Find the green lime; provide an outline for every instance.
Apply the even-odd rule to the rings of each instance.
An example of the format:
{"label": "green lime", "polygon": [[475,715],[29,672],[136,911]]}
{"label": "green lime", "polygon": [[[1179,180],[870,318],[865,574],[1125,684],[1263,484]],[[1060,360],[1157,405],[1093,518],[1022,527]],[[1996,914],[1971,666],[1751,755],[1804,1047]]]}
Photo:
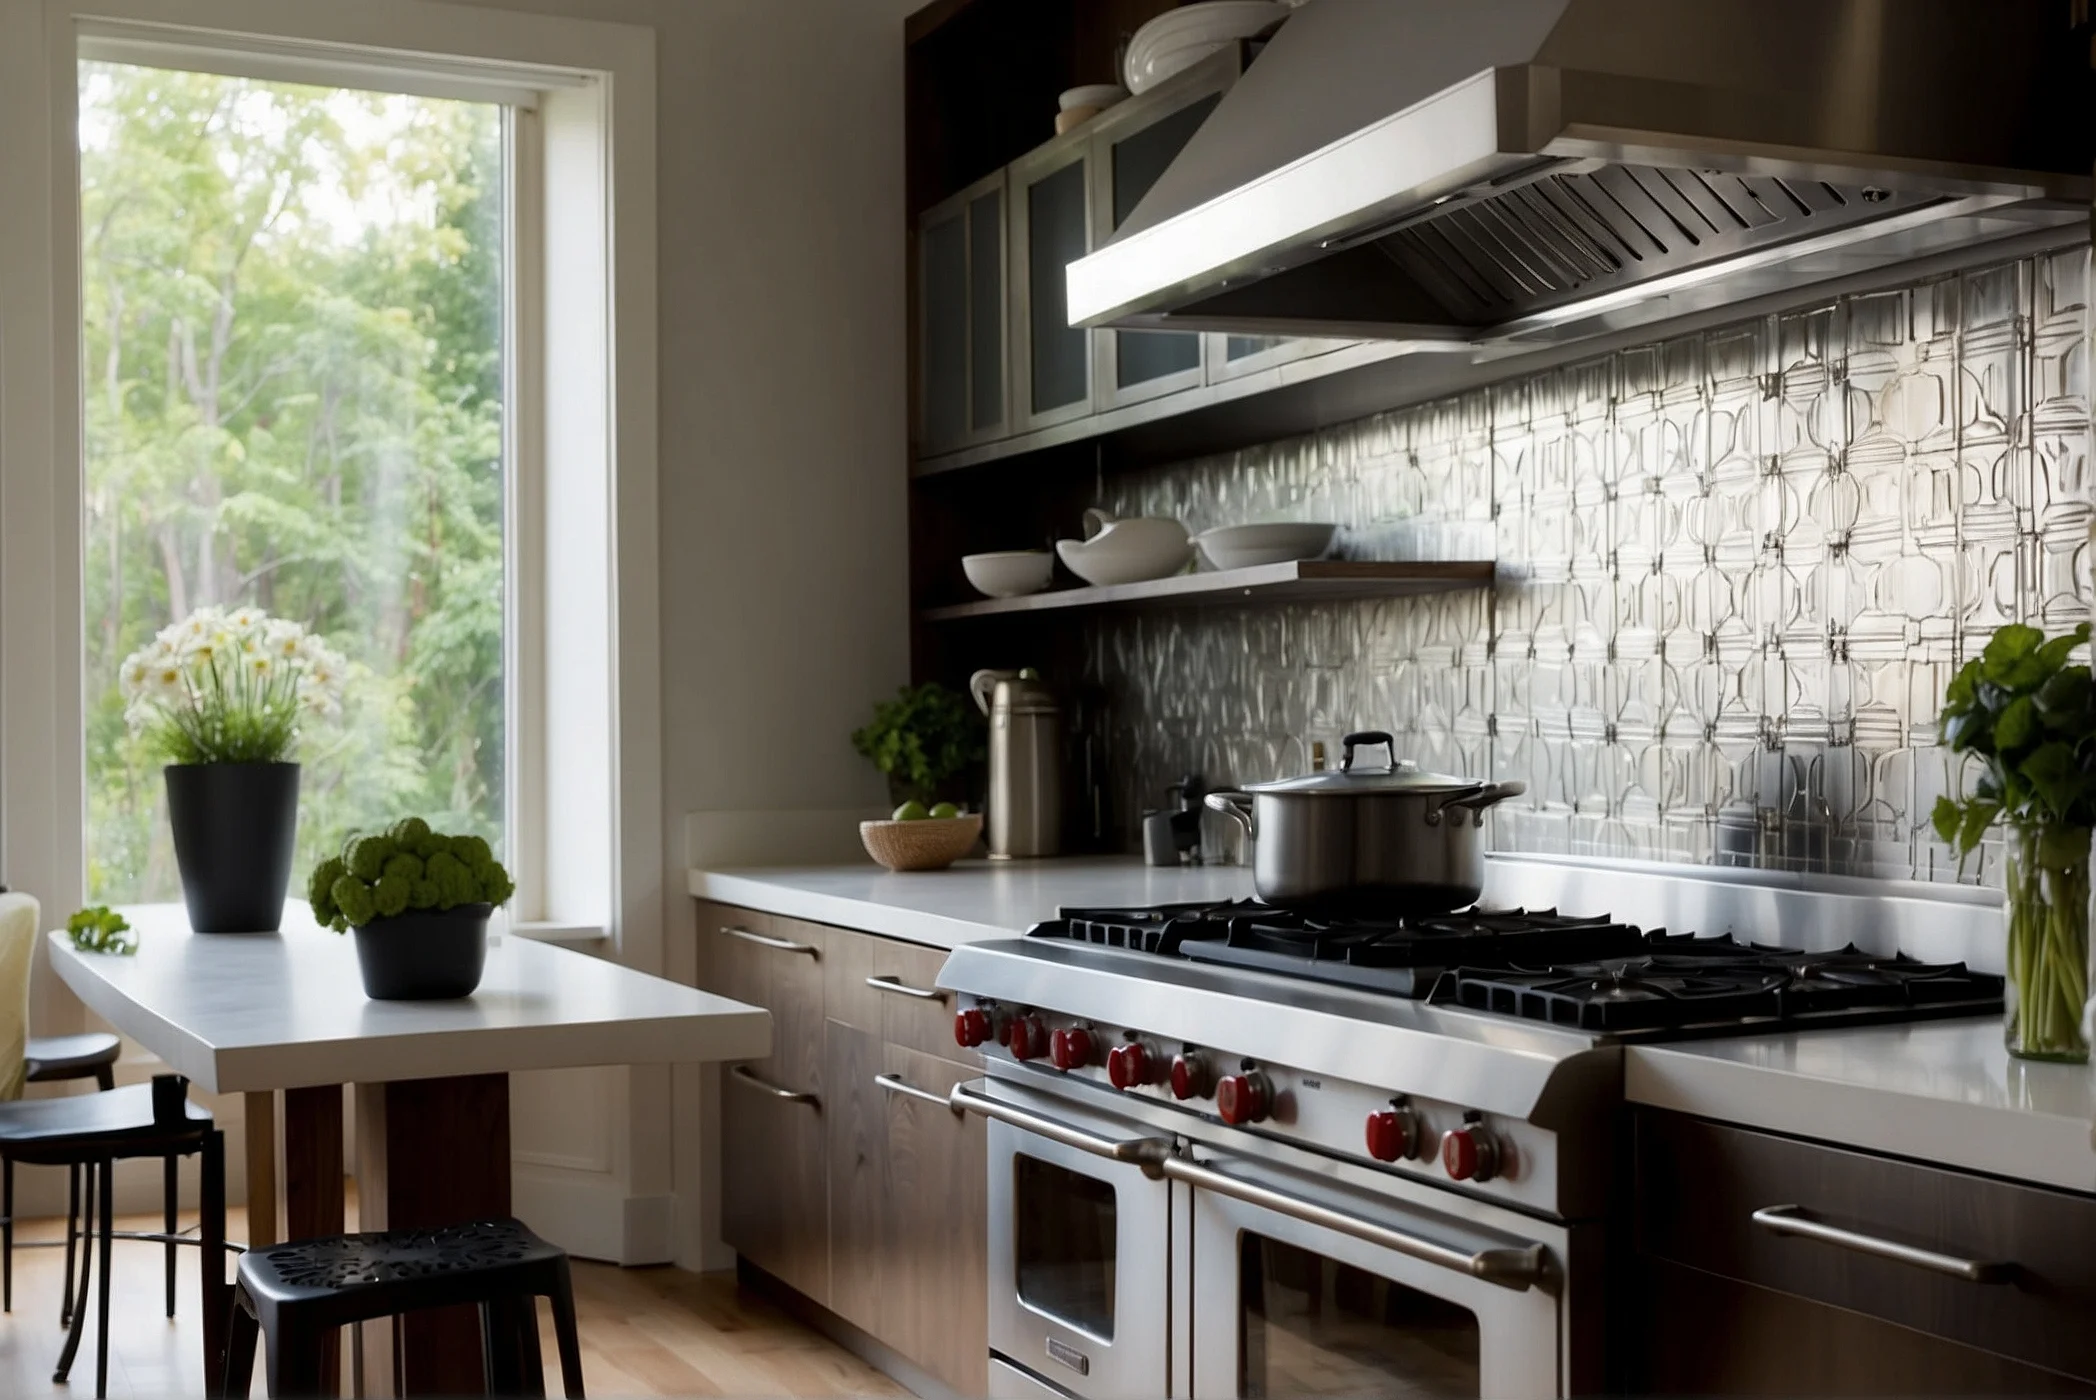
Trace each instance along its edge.
{"label": "green lime", "polygon": [[934,819],[951,819],[958,818],[961,814],[959,809],[953,802],[939,802],[929,810],[929,816]]}
{"label": "green lime", "polygon": [[931,814],[922,802],[912,798],[894,810],[892,819],[898,821],[915,821],[927,819]]}

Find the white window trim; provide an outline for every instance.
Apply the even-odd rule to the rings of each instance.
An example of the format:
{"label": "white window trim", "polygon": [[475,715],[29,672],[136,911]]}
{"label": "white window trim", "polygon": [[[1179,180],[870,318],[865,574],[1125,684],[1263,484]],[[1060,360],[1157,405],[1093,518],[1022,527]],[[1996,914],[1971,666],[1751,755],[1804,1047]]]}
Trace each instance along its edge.
{"label": "white window trim", "polygon": [[[590,290],[602,335],[594,415],[563,410],[577,365],[537,353],[548,346],[529,245],[511,249],[515,332],[512,460],[528,482],[532,458],[550,441],[555,473],[563,450],[597,455],[609,476],[597,557],[605,573],[592,622],[601,636],[603,750],[575,742],[570,713],[547,703],[546,600],[574,595],[532,564],[549,556],[537,492],[513,490],[511,548],[532,550],[511,569],[513,637],[533,632],[510,656],[518,867],[528,886],[513,911],[518,931],[570,940],[601,925],[623,963],[660,970],[663,923],[657,477],[655,121],[653,32],[639,27],[401,0],[300,4],[262,0],[0,0],[0,185],[12,193],[0,205],[0,876],[59,905],[85,886],[81,540],[81,426],[76,69],[84,54],[164,63],[185,43],[199,66],[234,72],[214,59],[244,53],[254,75],[496,100],[531,94],[513,128],[556,127],[570,152],[594,152],[601,192],[593,229],[608,276]],[[588,847],[604,852],[595,892],[527,883],[547,862]],[[600,775],[603,805],[582,827],[558,800],[563,765]],[[536,384],[552,390],[563,439],[534,415]],[[536,173],[530,160],[513,163],[527,186]],[[570,242],[581,226],[569,210]]]}

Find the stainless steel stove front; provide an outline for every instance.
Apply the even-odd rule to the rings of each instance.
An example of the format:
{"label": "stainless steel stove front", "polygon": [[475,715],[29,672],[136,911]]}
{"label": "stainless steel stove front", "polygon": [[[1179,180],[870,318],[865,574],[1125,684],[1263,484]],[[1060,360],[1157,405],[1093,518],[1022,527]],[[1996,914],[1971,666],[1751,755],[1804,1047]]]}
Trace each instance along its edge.
{"label": "stainless steel stove front", "polygon": [[955,1105],[991,1119],[991,1330],[993,1394],[1036,1397],[1043,1382],[1082,1398],[1126,1396],[1231,1397],[1399,1392],[1427,1395],[1543,1396],[1560,1394],[1592,1359],[1572,1346],[1572,1281],[1598,1271],[1598,1229],[1548,1222],[1422,1182],[1395,1177],[1215,1123],[1189,1124],[1177,1111],[1017,1066],[995,1065],[991,1079],[956,1090]]}

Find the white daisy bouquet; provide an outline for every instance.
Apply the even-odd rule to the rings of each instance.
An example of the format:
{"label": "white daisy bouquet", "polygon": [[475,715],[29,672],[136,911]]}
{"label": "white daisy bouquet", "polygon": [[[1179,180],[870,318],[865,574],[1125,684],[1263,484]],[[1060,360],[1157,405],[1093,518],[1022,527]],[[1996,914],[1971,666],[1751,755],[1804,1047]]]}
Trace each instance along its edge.
{"label": "white daisy bouquet", "polygon": [[342,657],[300,625],[248,606],[228,611],[209,606],[161,630],[153,641],[124,660],[120,684],[130,728],[170,764],[284,762],[306,718],[331,719],[340,715],[346,664]]}

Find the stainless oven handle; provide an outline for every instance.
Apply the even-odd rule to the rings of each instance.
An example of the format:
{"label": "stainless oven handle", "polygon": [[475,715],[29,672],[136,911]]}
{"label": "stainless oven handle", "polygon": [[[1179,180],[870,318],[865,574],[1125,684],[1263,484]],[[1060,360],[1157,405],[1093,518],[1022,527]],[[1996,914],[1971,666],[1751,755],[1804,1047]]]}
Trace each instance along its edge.
{"label": "stainless oven handle", "polygon": [[1976,1283],[1998,1283],[2006,1281],[2014,1271],[2014,1264],[1957,1257],[1846,1230],[1809,1218],[1798,1205],[1778,1205],[1755,1210],[1751,1216],[1752,1222],[1778,1235],[1804,1238]]}
{"label": "stainless oven handle", "polygon": [[867,986],[881,992],[927,1001],[945,1002],[949,995],[945,990],[920,988],[903,983],[898,976],[891,975],[868,976],[864,979]]}
{"label": "stainless oven handle", "polygon": [[1161,1164],[1163,1176],[1223,1195],[1516,1291],[1525,1291],[1546,1277],[1546,1256],[1541,1245],[1495,1248],[1466,1252],[1214,1170],[1186,1156],[1169,1156]]}
{"label": "stainless oven handle", "polygon": [[873,1082],[886,1092],[918,1100],[951,1110],[957,1117],[964,1111],[952,1103],[948,1097],[910,1084],[899,1075],[884,1073],[873,1076]]}
{"label": "stainless oven handle", "polygon": [[719,928],[720,934],[766,948],[792,954],[800,954],[819,958],[821,952],[815,945],[764,935],[734,925],[724,925]]}
{"label": "stainless oven handle", "polygon": [[773,1084],[759,1077],[744,1064],[736,1064],[729,1071],[731,1079],[755,1091],[781,1101],[819,1107],[819,1096],[811,1092],[796,1091]]}
{"label": "stainless oven handle", "polygon": [[967,1084],[956,1084],[946,1102],[957,1111],[972,1112],[1013,1126],[1036,1136],[1110,1160],[1137,1165],[1148,1177],[1160,1176],[1173,1144],[1166,1138],[1115,1139],[1099,1136],[1012,1104],[976,1092]]}

